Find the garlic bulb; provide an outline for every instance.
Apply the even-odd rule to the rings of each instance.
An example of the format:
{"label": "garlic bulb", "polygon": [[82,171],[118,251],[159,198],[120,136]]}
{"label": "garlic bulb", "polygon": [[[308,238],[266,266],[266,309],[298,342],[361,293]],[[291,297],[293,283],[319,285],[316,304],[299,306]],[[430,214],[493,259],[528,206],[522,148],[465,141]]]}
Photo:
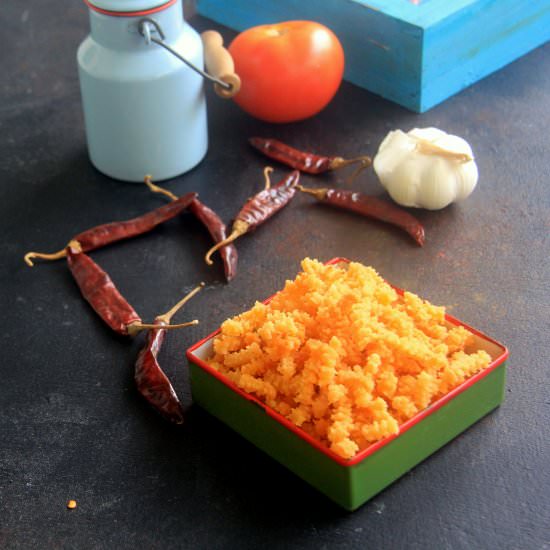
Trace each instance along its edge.
{"label": "garlic bulb", "polygon": [[407,133],[400,130],[391,131],[382,142],[373,162],[374,169],[382,184],[396,202],[403,206],[418,207],[433,210],[440,209],[455,201],[462,200],[469,196],[477,184],[478,172],[471,148],[467,142],[458,136],[448,134],[436,128],[412,129]]}

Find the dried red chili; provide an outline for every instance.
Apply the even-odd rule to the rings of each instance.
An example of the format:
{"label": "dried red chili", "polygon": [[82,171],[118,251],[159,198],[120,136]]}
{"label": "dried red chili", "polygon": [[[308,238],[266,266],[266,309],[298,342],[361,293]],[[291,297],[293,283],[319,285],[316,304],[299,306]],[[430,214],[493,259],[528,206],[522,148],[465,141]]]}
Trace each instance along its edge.
{"label": "dried red chili", "polygon": [[[189,208],[190,212],[194,214],[203,224],[208,230],[214,242],[217,243],[223,242],[227,237],[226,226],[215,212],[196,198],[191,204]],[[238,258],[238,253],[234,243],[228,243],[219,249],[222,258],[226,280],[228,282],[232,280],[236,274]]]}
{"label": "dried red chili", "polygon": [[423,227],[417,219],[404,210],[392,204],[379,199],[356,191],[337,189],[328,189],[326,188],[314,189],[305,188],[299,185],[298,190],[312,195],[320,201],[326,204],[358,213],[362,215],[394,225],[403,229],[421,246],[425,243],[425,232]]}
{"label": "dried red chili", "polygon": [[[226,226],[218,215],[210,208],[196,198],[190,204],[189,211],[206,227],[215,243],[218,243],[226,239]],[[220,255],[222,259],[224,267],[224,271],[227,282],[231,281],[236,274],[238,258],[238,253],[236,248],[231,242],[220,249]],[[174,201],[179,199],[176,195],[167,190],[152,183],[150,176],[146,176],[145,182],[150,189],[154,192],[163,194],[170,198]]]}
{"label": "dried red chili", "polygon": [[358,174],[372,163],[371,158],[365,155],[350,159],[345,159],[341,157],[332,157],[322,156],[296,149],[280,141],[269,138],[251,137],[248,141],[253,147],[268,157],[284,164],[292,168],[311,174],[319,174],[328,171],[334,170],[348,166],[352,164],[359,164],[357,168],[350,177],[350,181],[354,179]]}
{"label": "dried red chili", "polygon": [[[142,330],[156,327],[150,324],[144,324],[139,316],[133,308],[120,293],[107,273],[86,254],[82,251],[82,247],[78,241],[73,240],[68,244],[66,253],[68,266],[84,297],[96,312],[112,330],[123,335],[133,335]],[[166,326],[165,329],[181,328],[189,326],[189,322],[184,324]]]}
{"label": "dried red chili", "polygon": [[158,355],[165,337],[166,331],[164,327],[169,324],[172,317],[184,304],[204,287],[204,283],[202,283],[189,293],[169,311],[162,315],[156,317],[154,321],[155,327],[148,331],[146,344],[139,353],[135,366],[135,372],[134,376],[138,392],[166,419],[177,424],[183,423],[184,417],[182,406],[172,385],[158,362]]}
{"label": "dried red chili", "polygon": [[289,174],[274,186],[270,186],[269,173],[274,170],[268,166],[264,171],[265,179],[265,188],[247,201],[237,215],[233,224],[231,234],[224,240],[218,243],[209,250],[205,256],[205,260],[208,265],[212,265],[211,257],[214,252],[224,246],[233,241],[242,235],[253,230],[287,205],[295,195],[296,189],[299,179],[300,173],[296,170]]}
{"label": "dried red chili", "polygon": [[[80,233],[70,241],[78,241],[83,252],[87,252],[123,239],[134,237],[150,231],[158,225],[176,216],[186,209],[197,195],[196,193],[189,193],[171,203],[146,213],[139,217],[124,221],[113,222],[97,226]],[[32,258],[38,258],[48,260],[60,259],[66,256],[67,246],[65,248],[55,253],[28,252],[24,257],[25,261],[29,266],[33,266]]]}

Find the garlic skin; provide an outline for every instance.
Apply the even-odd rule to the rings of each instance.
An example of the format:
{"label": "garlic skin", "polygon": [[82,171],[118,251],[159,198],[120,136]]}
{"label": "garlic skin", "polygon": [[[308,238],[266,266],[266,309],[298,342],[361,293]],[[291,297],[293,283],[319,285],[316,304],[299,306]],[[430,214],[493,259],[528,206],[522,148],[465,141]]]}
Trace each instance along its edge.
{"label": "garlic skin", "polygon": [[471,194],[478,182],[478,171],[470,145],[463,139],[434,128],[415,129],[406,133],[400,130],[391,131],[382,142],[373,162],[373,167],[381,182],[395,202],[403,206],[440,210],[453,202],[463,200]]}

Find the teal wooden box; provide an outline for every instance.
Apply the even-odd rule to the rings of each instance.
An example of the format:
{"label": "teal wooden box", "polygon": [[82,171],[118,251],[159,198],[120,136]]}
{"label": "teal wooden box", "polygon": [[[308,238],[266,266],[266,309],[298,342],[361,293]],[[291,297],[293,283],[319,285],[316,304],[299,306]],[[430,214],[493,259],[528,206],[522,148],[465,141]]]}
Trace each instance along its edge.
{"label": "teal wooden box", "polygon": [[237,30],[243,30],[252,26],[294,19],[317,20],[333,30],[341,40],[346,56],[345,79],[366,89],[417,112],[423,112],[535,48],[550,40],[550,2],[545,0],[268,0],[197,0],[197,9],[200,14]]}

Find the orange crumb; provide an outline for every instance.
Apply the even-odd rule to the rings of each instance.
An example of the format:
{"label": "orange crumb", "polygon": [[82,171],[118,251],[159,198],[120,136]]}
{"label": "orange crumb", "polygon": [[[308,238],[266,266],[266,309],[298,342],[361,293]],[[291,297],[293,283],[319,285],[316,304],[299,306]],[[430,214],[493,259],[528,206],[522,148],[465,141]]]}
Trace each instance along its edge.
{"label": "orange crumb", "polygon": [[70,509],[75,509],[77,507],[77,503],[76,500],[69,500],[67,503],[67,508]]}
{"label": "orange crumb", "polygon": [[208,361],[211,366],[225,375],[244,391],[251,393],[342,457],[351,458],[373,443],[399,431],[400,425],[471,376],[489,365],[491,357],[484,351],[472,351],[466,348],[474,338],[463,326],[450,326],[445,319],[445,310],[407,292],[401,296],[372,269],[357,263],[327,265],[306,258],[302,263],[302,272],[267,304],[256,303],[252,309],[224,322],[213,344],[214,354]]}

